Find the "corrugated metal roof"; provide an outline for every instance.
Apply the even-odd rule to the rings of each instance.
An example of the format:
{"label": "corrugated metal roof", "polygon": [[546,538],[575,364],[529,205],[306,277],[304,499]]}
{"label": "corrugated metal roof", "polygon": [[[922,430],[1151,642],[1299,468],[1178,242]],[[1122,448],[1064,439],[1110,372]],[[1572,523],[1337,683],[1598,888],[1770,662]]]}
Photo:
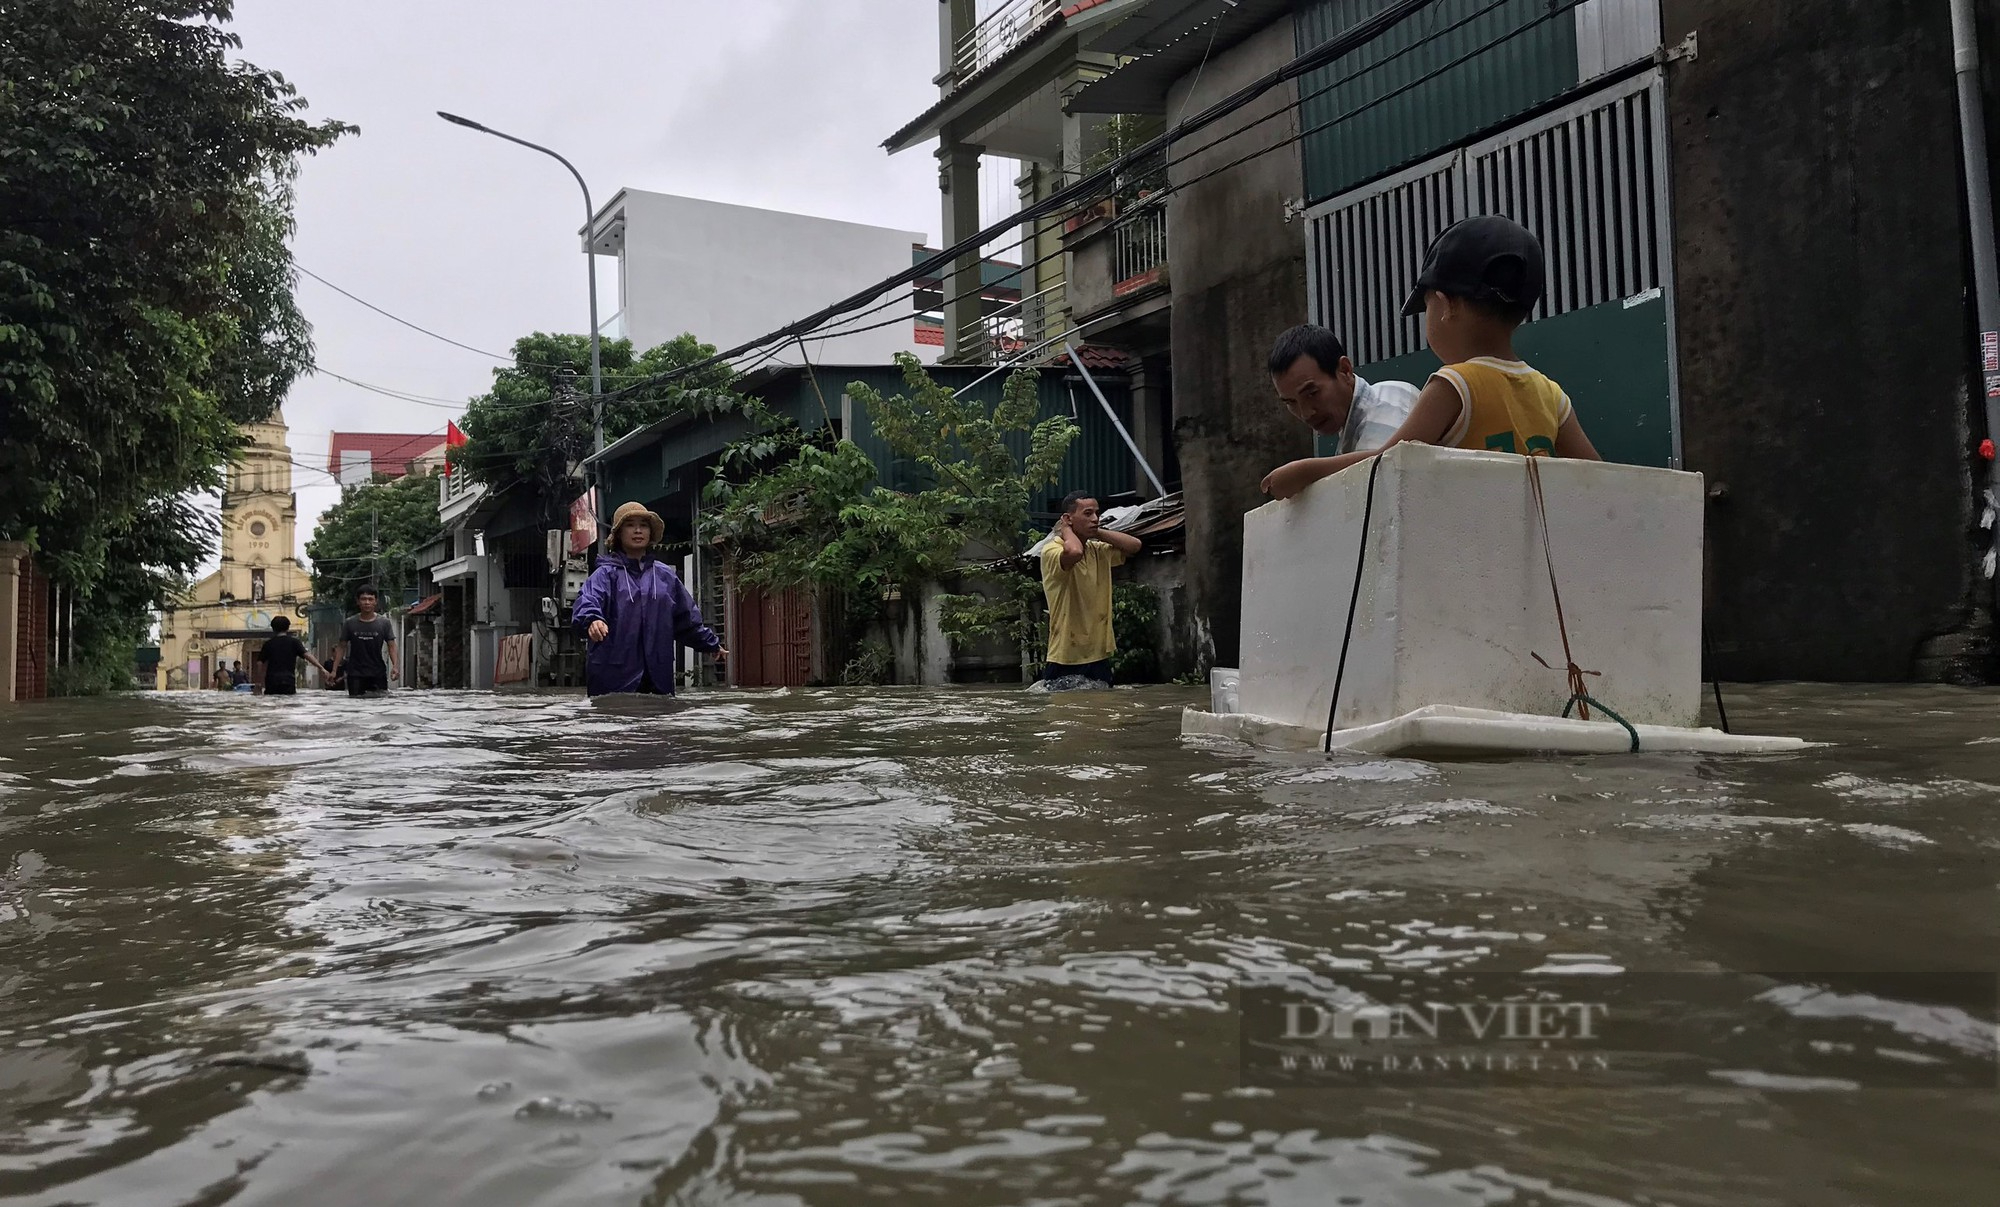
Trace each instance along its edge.
{"label": "corrugated metal roof", "polygon": [[1157,0],[1090,42],[1090,49],[1142,56],[1080,90],[1068,105],[1072,112],[1106,114],[1164,114],[1168,92],[1175,81],[1195,70],[1207,57],[1236,45],[1290,13],[1294,0],[1185,0]]}
{"label": "corrugated metal roof", "polygon": [[1055,12],[1040,26],[987,65],[970,75],[915,119],[891,135],[883,144],[890,154],[895,154],[939,133],[950,120],[947,115],[986,100],[996,92],[1010,70],[1063,34],[1067,17],[1061,12]]}

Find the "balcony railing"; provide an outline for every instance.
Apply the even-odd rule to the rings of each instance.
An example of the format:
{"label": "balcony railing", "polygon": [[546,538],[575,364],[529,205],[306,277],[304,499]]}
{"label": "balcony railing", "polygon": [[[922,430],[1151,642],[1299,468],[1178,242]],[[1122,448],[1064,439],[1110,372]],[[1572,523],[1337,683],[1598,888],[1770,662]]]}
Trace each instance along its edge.
{"label": "balcony railing", "polygon": [[1057,16],[1068,0],[986,0],[978,7],[987,10],[970,31],[960,38],[954,52],[954,70],[959,80],[971,76],[999,59]]}
{"label": "balcony railing", "polygon": [[963,335],[958,359],[963,363],[998,364],[1038,350],[1045,351],[1063,337],[1067,314],[1066,289],[1061,282],[1000,308],[984,316]]}
{"label": "balcony railing", "polygon": [[471,475],[462,467],[452,473],[440,476],[440,491],[439,506],[441,511],[449,508],[455,503],[465,502],[484,493],[487,487],[473,481]]}
{"label": "balcony railing", "polygon": [[1138,209],[1121,218],[1112,233],[1115,243],[1114,282],[1121,288],[1146,276],[1166,264],[1168,257],[1167,213],[1164,202],[1142,202]]}

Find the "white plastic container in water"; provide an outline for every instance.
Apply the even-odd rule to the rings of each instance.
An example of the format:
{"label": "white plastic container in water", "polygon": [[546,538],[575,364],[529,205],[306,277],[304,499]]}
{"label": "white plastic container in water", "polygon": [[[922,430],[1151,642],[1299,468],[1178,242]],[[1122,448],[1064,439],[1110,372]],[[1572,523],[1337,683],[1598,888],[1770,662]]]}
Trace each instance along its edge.
{"label": "white plastic container in water", "polygon": [[1239,671],[1233,668],[1213,668],[1210,673],[1211,711],[1220,714],[1233,714],[1241,711],[1239,705]]}
{"label": "white plastic container in water", "polygon": [[[1212,675],[1212,712],[1188,712],[1183,729],[1305,749],[1324,744],[1344,640],[1349,649],[1332,722],[1334,748],[1508,750],[1629,750],[1631,734],[1610,720],[1562,721],[1570,693],[1540,520],[1524,457],[1405,444],[1380,457],[1370,502],[1368,462],[1321,481],[1296,498],[1260,507],[1245,518],[1241,653],[1232,706]],[[1639,728],[1642,748],[1760,752],[1801,747],[1795,739],[1749,738],[1696,729],[1701,700],[1702,479],[1696,474],[1605,463],[1546,459],[1539,462],[1548,518],[1548,536],[1574,658],[1587,671],[1586,690]],[[1359,543],[1367,515],[1366,556]]]}

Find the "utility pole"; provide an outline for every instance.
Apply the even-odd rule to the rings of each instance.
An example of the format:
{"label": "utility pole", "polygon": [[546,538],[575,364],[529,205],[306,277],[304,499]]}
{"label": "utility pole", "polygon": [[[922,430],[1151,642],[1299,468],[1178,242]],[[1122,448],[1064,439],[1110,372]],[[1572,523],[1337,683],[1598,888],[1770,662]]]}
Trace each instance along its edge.
{"label": "utility pole", "polygon": [[[593,407],[594,454],[604,451],[603,406],[595,259],[596,254],[590,243],[594,235],[595,210],[587,183],[573,164],[563,156],[551,149],[493,129],[473,120],[438,110],[438,116],[450,123],[484,133],[523,146],[554,158],[568,170],[580,187],[586,208],[584,232],[589,294],[589,341],[591,361],[591,391]],[[602,501],[593,490],[593,508],[602,527]],[[602,469],[593,461],[592,481],[596,481]]]}
{"label": "utility pole", "polygon": [[378,606],[381,602],[380,593],[383,589],[381,581],[380,545],[378,533],[379,510],[371,510],[371,575],[375,589],[378,593]]}
{"label": "utility pole", "polygon": [[[1980,338],[1981,379],[1989,441],[2000,441],[2000,257],[1996,256],[1995,220],[1980,75],[1975,0],[1951,0],[1954,53],[1974,275],[1975,299]],[[2000,512],[2000,472],[1989,451],[1989,508]],[[2000,557],[2000,518],[1996,518],[1993,535],[1995,555]]]}

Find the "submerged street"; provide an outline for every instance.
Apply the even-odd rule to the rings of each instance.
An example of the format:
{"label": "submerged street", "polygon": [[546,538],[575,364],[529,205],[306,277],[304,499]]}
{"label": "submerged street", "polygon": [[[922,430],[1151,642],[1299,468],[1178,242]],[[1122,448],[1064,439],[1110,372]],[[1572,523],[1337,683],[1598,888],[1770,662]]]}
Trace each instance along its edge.
{"label": "submerged street", "polygon": [[[2000,697],[1942,689],[1751,689],[1730,700],[1739,727],[1835,743],[1788,759],[1659,757],[1442,763],[1271,755],[1178,737],[1179,709],[1203,693],[1147,688],[1062,698],[1012,691],[813,691],[587,703],[576,696],[401,692],[370,702],[313,693],[290,701],[212,693],[52,702],[9,714],[0,788],[0,1198],[31,1204],[1242,1203],[1307,1204],[1973,1204],[1992,1193],[1999,1119],[1992,1023],[1906,975],[1995,968]],[[1646,1049],[1697,1057],[1706,1072],[1671,1085],[1268,1089],[1242,1084],[1235,1005],[1242,984],[1499,991],[1540,973],[1647,1017]],[[1912,1067],[1959,1077],[1956,1088],[1882,1088]]]}

